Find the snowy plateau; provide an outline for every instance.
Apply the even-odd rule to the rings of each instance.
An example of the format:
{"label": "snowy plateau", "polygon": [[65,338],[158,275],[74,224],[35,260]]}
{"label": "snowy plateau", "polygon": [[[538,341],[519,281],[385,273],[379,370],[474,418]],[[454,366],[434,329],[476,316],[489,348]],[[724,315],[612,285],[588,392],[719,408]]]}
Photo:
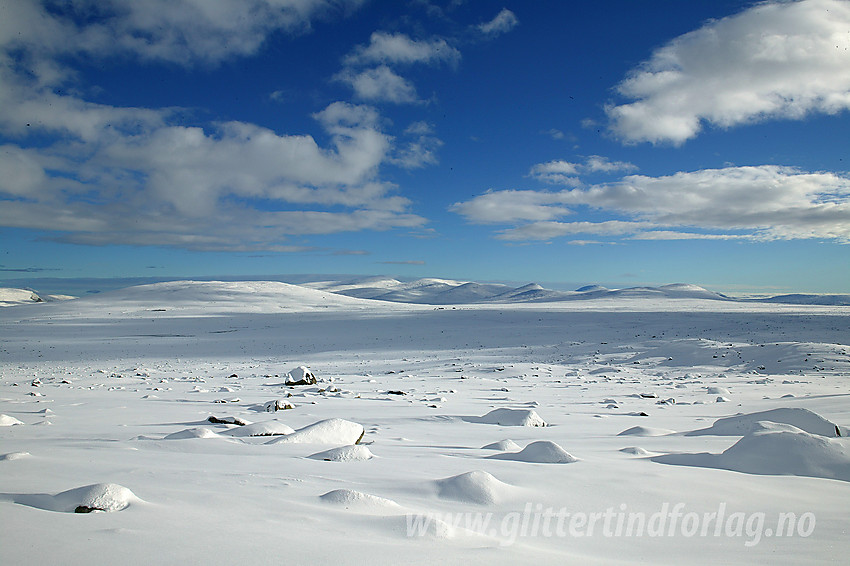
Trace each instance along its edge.
{"label": "snowy plateau", "polygon": [[132,287],[71,300],[4,288],[0,297],[0,391],[0,564],[520,564],[843,564],[850,552],[850,302],[846,296],[796,295],[741,301],[688,284],[615,290],[592,286],[569,292],[432,279],[410,282],[373,278],[355,281],[269,282],[175,281]]}

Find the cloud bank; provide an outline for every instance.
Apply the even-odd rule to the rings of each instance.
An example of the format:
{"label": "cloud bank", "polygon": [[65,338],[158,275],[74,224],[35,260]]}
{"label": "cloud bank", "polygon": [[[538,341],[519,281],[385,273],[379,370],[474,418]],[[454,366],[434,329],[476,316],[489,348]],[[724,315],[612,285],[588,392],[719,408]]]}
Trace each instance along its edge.
{"label": "cloud bank", "polygon": [[[728,239],[761,240],[820,239],[850,244],[850,176],[834,173],[802,171],[791,167],[769,166],[753,166],[703,170],[656,177],[629,174],[617,182],[557,191],[513,190],[489,191],[468,201],[456,203],[449,209],[462,215],[471,223],[516,225],[497,232],[496,238],[513,241],[545,240],[575,234],[590,234],[637,239]],[[602,221],[564,222],[563,218],[572,214],[579,208],[593,210],[613,217]]]}

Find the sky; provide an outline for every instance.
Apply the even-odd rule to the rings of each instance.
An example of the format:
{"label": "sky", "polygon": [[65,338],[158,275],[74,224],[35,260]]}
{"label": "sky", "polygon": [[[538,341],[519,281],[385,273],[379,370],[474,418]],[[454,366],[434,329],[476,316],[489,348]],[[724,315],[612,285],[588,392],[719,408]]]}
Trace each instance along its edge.
{"label": "sky", "polygon": [[684,282],[730,293],[850,293],[850,1],[600,0],[595,2],[452,0],[0,0],[0,279],[253,276],[301,273],[388,274],[468,280],[635,286]]}

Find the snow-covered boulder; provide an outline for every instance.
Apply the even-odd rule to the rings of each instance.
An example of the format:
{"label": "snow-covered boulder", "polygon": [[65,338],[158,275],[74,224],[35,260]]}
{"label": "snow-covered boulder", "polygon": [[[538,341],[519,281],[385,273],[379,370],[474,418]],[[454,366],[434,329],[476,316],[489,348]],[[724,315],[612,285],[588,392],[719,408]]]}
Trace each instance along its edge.
{"label": "snow-covered boulder", "polygon": [[287,410],[294,409],[295,405],[283,399],[278,399],[278,400],[266,402],[263,409],[267,412],[276,412],[280,410]]}
{"label": "snow-covered boulder", "polygon": [[319,460],[337,462],[360,461],[368,460],[374,457],[368,447],[363,445],[349,445],[335,448],[310,455],[309,458]]}
{"label": "snow-covered boulder", "polygon": [[745,435],[735,444],[720,454],[703,453],[693,454],[669,454],[652,458],[653,461],[669,464],[723,469],[746,473],[766,475],[788,475],[814,477],[850,481],[850,449],[844,439],[832,438],[809,433],[799,429],[787,429],[753,433]]}
{"label": "snow-covered boulder", "polygon": [[618,436],[642,436],[646,437],[655,436],[662,436],[675,433],[675,431],[667,429],[641,426],[635,426],[618,433]]}
{"label": "snow-covered boulder", "polygon": [[317,383],[317,379],[313,373],[305,366],[300,366],[293,369],[288,372],[285,377],[285,384],[288,386],[313,385]]}
{"label": "snow-covered boulder", "polygon": [[540,427],[545,427],[546,423],[533,409],[522,409],[500,408],[493,410],[481,417],[473,417],[467,418],[468,421],[486,424],[492,424],[504,426],[517,426]]}
{"label": "snow-covered boulder", "polygon": [[497,459],[518,461],[536,463],[572,463],[578,461],[575,457],[570,454],[557,444],[551,441],[545,440],[529,443],[521,452],[497,454],[487,457],[490,459]]}
{"label": "snow-covered boulder", "polygon": [[314,423],[285,436],[274,439],[266,444],[281,443],[297,443],[343,445],[349,445],[358,444],[365,433],[364,427],[357,423],[337,418],[333,418]]}
{"label": "snow-covered boulder", "polygon": [[295,432],[293,428],[277,420],[269,420],[255,423],[231,429],[223,433],[231,436],[238,437],[278,436],[289,435]]}
{"label": "snow-covered boulder", "polygon": [[321,501],[328,504],[344,507],[348,509],[354,509],[361,512],[377,512],[382,514],[389,510],[397,511],[402,508],[399,504],[392,500],[369,494],[349,489],[335,489],[320,496]]}
{"label": "snow-covered boulder", "polygon": [[207,427],[198,427],[196,428],[187,429],[166,435],[163,439],[168,440],[175,440],[201,438],[215,438],[219,435]]}
{"label": "snow-covered boulder", "polygon": [[498,503],[506,498],[514,488],[502,482],[487,472],[480,471],[469,472],[435,481],[439,497],[443,498],[483,505],[489,505]]}
{"label": "snow-covered boulder", "polygon": [[835,437],[840,436],[839,428],[833,423],[814,412],[803,408],[791,408],[787,407],[718,419],[711,427],[697,430],[686,433],[687,436],[709,435],[728,436],[747,435],[764,429],[764,425],[758,424],[762,421],[791,425],[806,432],[828,437]]}
{"label": "snow-covered boulder", "polygon": [[24,423],[16,418],[4,414],[0,414],[0,426],[8,426],[23,425]]}
{"label": "snow-covered boulder", "polygon": [[515,441],[508,439],[503,440],[488,444],[482,447],[482,449],[490,450],[507,451],[520,450],[520,447]]}
{"label": "snow-covered boulder", "polygon": [[53,495],[41,494],[22,494],[15,497],[15,502],[19,504],[51,511],[71,513],[111,512],[120,511],[137,502],[142,502],[127,487],[112,483],[100,483],[76,488]]}

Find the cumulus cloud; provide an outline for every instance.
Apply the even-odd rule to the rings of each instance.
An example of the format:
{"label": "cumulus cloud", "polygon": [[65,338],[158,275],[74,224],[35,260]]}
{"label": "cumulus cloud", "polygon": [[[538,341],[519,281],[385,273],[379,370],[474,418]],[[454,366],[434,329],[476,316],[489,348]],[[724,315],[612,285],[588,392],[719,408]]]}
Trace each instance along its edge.
{"label": "cumulus cloud", "polygon": [[416,40],[402,33],[379,32],[372,33],[368,45],[359,45],[343,58],[343,68],[334,78],[351,86],[358,99],[373,102],[389,102],[397,104],[421,103],[413,83],[397,73],[393,66],[418,64],[433,65],[444,63],[456,65],[460,59],[460,52],[442,38],[435,38]]}
{"label": "cumulus cloud", "polygon": [[[823,172],[806,172],[791,167],[769,166],[751,166],[703,170],[658,177],[630,175],[617,182],[555,192],[545,191],[490,191],[465,202],[456,203],[450,208],[475,223],[517,224],[501,232],[497,237],[509,240],[543,240],[576,233],[603,234],[644,239],[821,239],[850,244],[850,176]],[[560,218],[575,213],[578,208],[600,211],[614,217],[610,220],[595,222],[562,222]]]}
{"label": "cumulus cloud", "polygon": [[637,170],[636,166],[628,162],[612,161],[605,157],[594,155],[586,158],[583,163],[575,163],[562,160],[555,160],[534,165],[529,172],[529,176],[546,183],[574,186],[581,185],[579,175],[590,173],[610,173],[619,171],[628,172]]}
{"label": "cumulus cloud", "polygon": [[390,161],[395,164],[407,169],[414,169],[438,163],[436,152],[444,143],[434,135],[433,125],[423,121],[413,122],[404,132],[407,140],[406,144],[399,147]]}
{"label": "cumulus cloud", "polygon": [[476,27],[480,32],[488,36],[493,37],[509,32],[519,24],[519,20],[514,13],[504,7],[492,20],[480,24]]}
{"label": "cumulus cloud", "polygon": [[303,32],[312,19],[331,9],[359,4],[332,0],[256,0],[117,2],[77,1],[54,5],[50,12],[36,2],[7,2],[0,23],[0,128],[8,141],[0,147],[0,170],[9,171],[0,180],[0,225],[49,231],[60,241],[94,245],[117,244],[174,246],[198,250],[267,251],[289,252],[308,249],[286,243],[290,236],[422,226],[424,219],[408,212],[409,200],[396,194],[396,186],[381,179],[380,167],[394,158],[393,138],[382,131],[382,119],[374,107],[335,102],[313,116],[328,142],[321,146],[312,135],[283,134],[251,123],[227,121],[200,126],[181,125],[181,110],[119,107],[88,102],[66,86],[74,73],[72,56],[82,54],[106,59],[117,55],[185,64],[218,62],[229,56],[250,54],[275,30]]}
{"label": "cumulus cloud", "polygon": [[648,60],[628,75],[617,87],[619,93],[634,102],[606,107],[611,130],[624,141],[680,144],[696,136],[706,124],[724,128],[771,119],[800,119],[814,112],[831,114],[850,109],[850,4],[844,0],[802,0],[794,2],[778,1],[762,2],[736,15],[709,22],[701,28],[681,36],[655,51]]}
{"label": "cumulus cloud", "polygon": [[447,63],[456,64],[461,58],[460,52],[455,48],[449,45],[445,39],[439,38],[433,38],[425,40],[415,40],[404,34],[400,33],[375,32],[371,35],[369,44],[356,47],[353,51],[342,60],[346,66],[367,65],[379,63],[384,64],[408,64],[419,63],[428,64]]}
{"label": "cumulus cloud", "polygon": [[574,185],[579,183],[578,176],[579,172],[577,164],[561,160],[554,160],[547,162],[534,165],[530,170],[529,175],[543,182],[555,184],[569,184]]}
{"label": "cumulus cloud", "polygon": [[0,44],[13,47],[36,48],[40,55],[53,55],[63,53],[90,55],[124,52],[143,59],[173,62],[183,64],[198,62],[214,64],[226,58],[252,54],[258,50],[269,34],[281,30],[296,34],[310,30],[312,20],[334,13],[345,13],[361,5],[364,0],[147,0],[143,2],[130,2],[119,0],[70,0],[62,3],[51,3],[49,12],[39,2],[5,2],[0,20]]}
{"label": "cumulus cloud", "polygon": [[367,101],[385,101],[399,104],[404,103],[413,103],[420,102],[415,87],[411,82],[397,74],[385,64],[379,67],[356,72],[351,69],[345,69],[336,75],[335,78],[350,85],[354,91],[356,98]]}
{"label": "cumulus cloud", "polygon": [[538,222],[547,221],[570,214],[571,210],[563,205],[567,191],[558,192],[507,190],[500,191],[489,191],[466,202],[459,202],[452,205],[449,210],[462,215],[472,222],[478,224],[505,224],[526,221],[533,221]]}

